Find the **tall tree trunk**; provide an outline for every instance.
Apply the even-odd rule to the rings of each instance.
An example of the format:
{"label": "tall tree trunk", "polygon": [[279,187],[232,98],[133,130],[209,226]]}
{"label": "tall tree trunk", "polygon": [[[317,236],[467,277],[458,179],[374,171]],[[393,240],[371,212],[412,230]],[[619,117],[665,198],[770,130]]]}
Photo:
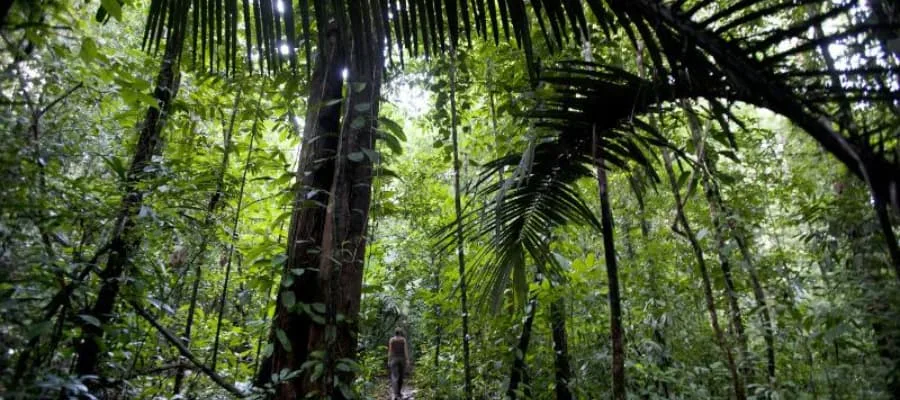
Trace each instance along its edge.
{"label": "tall tree trunk", "polygon": [[[318,282],[318,272],[328,194],[333,181],[338,143],[337,134],[340,130],[341,99],[343,86],[342,71],[346,62],[345,47],[340,41],[337,26],[332,25],[321,30],[318,43],[319,49],[310,83],[306,117],[291,220],[288,235],[287,257],[283,271],[281,284],[276,297],[276,306],[269,337],[272,353],[262,359],[256,381],[257,386],[269,383],[271,375],[286,369],[292,371],[297,370],[308,357],[309,333],[314,317],[321,318],[321,313],[310,306],[323,301]],[[276,387],[277,399],[292,399],[305,387],[299,378],[287,384]],[[297,303],[306,305],[305,309],[298,307]]]}
{"label": "tall tree trunk", "polygon": [[[514,359],[507,391],[507,398],[511,399],[530,398],[527,392],[529,391],[528,385],[529,385],[525,359],[529,344],[532,330],[533,322],[535,317],[537,304],[537,296],[534,294],[527,304],[525,318],[514,356]],[[518,388],[521,385],[525,385],[523,389]],[[521,392],[523,396],[519,396]]]}
{"label": "tall tree trunk", "polygon": [[569,387],[569,383],[571,379],[571,371],[569,363],[568,345],[568,341],[566,329],[566,320],[565,297],[560,297],[551,303],[550,315],[554,355],[555,388],[556,400],[571,400],[573,397]]}
{"label": "tall tree trunk", "polygon": [[593,148],[596,167],[601,207],[601,220],[604,249],[607,270],[611,323],[612,352],[613,400],[625,400],[626,396],[624,359],[625,355],[623,334],[621,302],[618,279],[618,269],[614,241],[613,217],[608,195],[608,182],[603,159],[599,155],[602,144],[595,127],[593,134]]}
{"label": "tall tree trunk", "polygon": [[[125,191],[110,242],[110,250],[106,266],[100,273],[102,282],[94,305],[83,313],[94,318],[90,321],[84,319],[80,321],[82,334],[76,347],[77,360],[74,371],[78,376],[97,375],[99,359],[101,353],[104,327],[112,318],[120,288],[120,280],[131,268],[133,258],[142,238],[142,233],[137,228],[135,220],[142,206],[144,194],[139,187],[139,183],[145,179],[148,173],[144,171],[161,149],[162,139],[161,135],[171,104],[177,93],[179,80],[179,62],[184,38],[180,34],[185,29],[173,29],[173,36],[169,37],[156,82],[154,97],[158,103],[158,107],[148,109],[140,129],[140,133],[133,158],[125,179]],[[185,17],[175,22],[175,13],[170,13],[170,26],[187,23]]]}
{"label": "tall tree trunk", "polygon": [[[338,399],[354,397],[350,385],[354,378],[351,366],[345,360],[356,360],[358,315],[360,303],[369,206],[371,201],[372,159],[376,157],[374,146],[383,67],[381,13],[378,0],[361,1],[345,10],[342,2],[333,4],[334,10],[316,10],[321,13],[332,12],[339,18],[349,13],[350,21],[337,22],[319,35],[320,54],[312,81],[307,120],[296,201],[289,238],[288,258],[270,339],[274,345],[274,352],[269,361],[262,363],[258,379],[264,382],[269,374],[284,370],[297,371],[304,362],[313,360],[316,367],[303,370],[300,376],[276,388],[277,399],[292,399],[313,394]],[[347,65],[350,83],[343,107],[343,122],[337,100],[342,97],[342,72]],[[309,360],[313,353],[322,355],[321,359]],[[339,27],[351,27],[351,32],[342,31]]]}
{"label": "tall tree trunk", "polygon": [[310,338],[312,348],[325,350],[325,373],[320,392],[334,399],[355,398],[350,388],[355,377],[349,365],[340,366],[344,359],[356,360],[358,327],[368,218],[373,178],[373,164],[377,156],[375,152],[375,136],[383,68],[383,52],[378,38],[382,37],[373,24],[379,17],[377,0],[360,2],[348,8],[350,20],[352,49],[349,67],[348,87],[335,172],[323,235],[322,257],[320,261],[320,284],[325,293],[326,325],[314,324],[311,329]]}
{"label": "tall tree trunk", "polygon": [[733,388],[735,396],[738,400],[746,400],[746,395],[744,385],[730,347],[727,342],[725,335],[719,324],[710,276],[705,261],[703,251],[696,236],[690,226],[684,212],[684,207],[672,167],[670,154],[666,148],[662,150],[666,170],[676,203],[677,221],[676,226],[680,223],[683,230],[682,234],[688,239],[695,255],[700,272],[704,289],[704,295],[713,331],[717,342],[726,357],[727,365],[731,375]]}
{"label": "tall tree trunk", "polygon": [[456,104],[456,49],[451,47],[450,85],[451,91],[450,95],[451,109],[451,129],[453,150],[454,186],[454,199],[456,219],[456,230],[459,277],[459,285],[461,297],[462,331],[463,340],[464,386],[466,400],[472,400],[472,390],[470,364],[470,353],[469,346],[467,290],[465,271],[465,263],[462,218],[460,175],[459,148],[457,127],[459,122]]}

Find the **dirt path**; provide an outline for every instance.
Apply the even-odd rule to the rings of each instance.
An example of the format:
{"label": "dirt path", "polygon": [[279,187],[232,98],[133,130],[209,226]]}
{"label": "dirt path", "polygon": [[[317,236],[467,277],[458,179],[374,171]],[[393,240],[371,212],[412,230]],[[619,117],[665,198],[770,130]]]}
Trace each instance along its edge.
{"label": "dirt path", "polygon": [[[417,389],[413,386],[413,382],[411,380],[409,376],[405,381],[402,390],[402,400],[415,400],[415,396]],[[381,380],[381,385],[383,389],[380,393],[379,400],[393,400],[391,396],[390,380],[387,378]]]}

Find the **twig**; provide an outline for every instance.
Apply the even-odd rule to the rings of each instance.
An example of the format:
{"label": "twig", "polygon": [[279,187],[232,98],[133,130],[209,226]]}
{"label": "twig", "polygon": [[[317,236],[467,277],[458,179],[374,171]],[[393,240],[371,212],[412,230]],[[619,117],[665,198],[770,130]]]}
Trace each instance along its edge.
{"label": "twig", "polygon": [[60,102],[65,99],[77,90],[83,87],[83,82],[79,82],[78,84],[71,88],[62,95],[52,101],[46,106],[36,112],[37,118],[39,118]]}
{"label": "twig", "polygon": [[242,391],[233,385],[227,382],[207,366],[202,363],[184,346],[182,342],[158,322],[134,300],[129,299],[127,302],[136,312],[162,334],[170,344],[177,348],[180,354],[189,360],[200,371],[206,375],[214,382],[227,391],[240,398],[248,397],[248,393]]}

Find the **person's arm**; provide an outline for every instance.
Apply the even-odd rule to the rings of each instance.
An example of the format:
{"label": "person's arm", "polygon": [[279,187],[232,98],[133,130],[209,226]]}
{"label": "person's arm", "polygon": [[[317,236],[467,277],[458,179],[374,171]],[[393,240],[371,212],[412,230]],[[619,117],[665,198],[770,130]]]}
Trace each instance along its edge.
{"label": "person's arm", "polygon": [[387,350],[387,357],[388,363],[390,363],[391,353],[391,345],[393,341],[393,338],[391,338],[388,343]]}

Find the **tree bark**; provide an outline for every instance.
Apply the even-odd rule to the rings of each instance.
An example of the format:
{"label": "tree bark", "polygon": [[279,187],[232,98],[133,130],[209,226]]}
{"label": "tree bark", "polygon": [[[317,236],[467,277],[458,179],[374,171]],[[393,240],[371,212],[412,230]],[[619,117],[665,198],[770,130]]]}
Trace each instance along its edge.
{"label": "tree bark", "polygon": [[[382,37],[377,0],[362,1],[344,11],[342,3],[336,3],[333,10],[317,10],[322,13],[332,12],[340,18],[348,12],[351,21],[333,24],[319,35],[320,54],[311,81],[311,90],[294,208],[289,236],[288,254],[270,337],[274,353],[260,365],[257,384],[268,382],[271,374],[283,371],[298,371],[305,362],[314,361],[298,377],[276,387],[276,399],[292,399],[314,394],[338,399],[351,398],[352,367],[346,363],[356,358],[358,313],[360,303],[368,213],[371,200],[372,159],[378,156],[374,153],[375,130],[383,69],[382,46],[378,39]],[[347,97],[341,106],[343,84],[342,74],[346,65],[351,83],[347,88]],[[340,27],[351,27],[352,32],[343,32]]]}
{"label": "tree bark", "polygon": [[706,265],[702,248],[689,224],[684,212],[684,207],[672,167],[671,158],[667,149],[662,150],[666,170],[676,203],[677,221],[676,226],[680,223],[683,230],[682,234],[688,239],[697,260],[698,267],[700,271],[704,290],[704,296],[712,327],[717,343],[726,357],[727,364],[732,380],[732,384],[735,396],[739,400],[746,400],[745,388],[734,357],[723,332],[719,324],[714,296],[712,290],[711,280]]}
{"label": "tree bark", "polygon": [[873,201],[879,225],[882,231],[889,256],[890,261],[893,267],[895,278],[900,282],[900,248],[898,248],[898,242],[894,232],[889,213],[884,200],[873,193]]}
{"label": "tree bark", "polygon": [[[311,305],[322,300],[322,294],[318,284],[318,270],[327,203],[335,169],[334,161],[338,146],[337,135],[340,129],[341,98],[343,85],[342,70],[346,62],[346,56],[340,43],[336,26],[329,26],[320,33],[318,54],[310,83],[307,111],[291,220],[288,236],[287,257],[282,276],[281,286],[276,298],[276,308],[273,318],[269,341],[272,346],[272,354],[261,361],[256,384],[261,385],[270,382],[272,373],[277,373],[285,369],[292,371],[297,370],[308,357],[309,333],[313,316],[320,317],[315,310],[297,308],[296,303]],[[277,398],[284,399],[294,398],[304,386],[296,379],[288,385],[281,385],[276,388]],[[281,337],[287,338],[286,344],[281,341]]]}
{"label": "tree bark", "polygon": [[[533,295],[526,308],[526,314],[523,325],[514,356],[513,366],[511,371],[510,380],[507,390],[507,398],[511,399],[530,398],[528,385],[529,385],[525,359],[530,340],[533,323],[536,314],[537,300],[536,295]],[[519,385],[526,386],[520,390]],[[523,396],[519,396],[521,392]]]}
{"label": "tree bark", "polygon": [[556,400],[571,400],[573,397],[569,387],[569,383],[571,379],[571,371],[569,363],[568,344],[568,339],[566,329],[566,321],[565,298],[561,297],[551,303],[550,307],[551,327],[552,332],[554,356],[555,388]]}
{"label": "tree bark", "polygon": [[[178,91],[180,56],[184,38],[179,34],[184,29],[175,29],[173,36],[168,39],[160,70],[157,77],[154,97],[158,103],[158,107],[148,109],[141,127],[135,153],[126,177],[125,191],[112,235],[107,263],[100,275],[102,282],[94,305],[83,313],[95,318],[97,321],[80,321],[82,334],[76,345],[76,354],[77,360],[74,371],[79,376],[98,375],[98,365],[101,352],[104,327],[112,318],[120,288],[120,281],[125,273],[129,272],[134,254],[138,249],[142,236],[136,225],[135,220],[142,206],[144,194],[138,186],[147,176],[145,169],[152,161],[152,157],[160,152],[162,143],[161,133],[169,112],[170,106]],[[177,22],[184,24],[184,20]]]}
{"label": "tree bark", "polygon": [[625,356],[622,319],[621,299],[619,290],[618,271],[614,241],[613,217],[608,195],[608,182],[603,159],[599,155],[599,150],[602,144],[595,130],[593,136],[594,159],[595,159],[601,207],[601,221],[605,260],[606,260],[611,321],[612,354],[613,400],[625,400],[626,396],[624,360]]}
{"label": "tree bark", "polygon": [[327,211],[323,235],[322,257],[320,261],[320,285],[324,289],[326,310],[326,325],[314,324],[310,332],[311,348],[325,350],[325,373],[320,392],[334,399],[354,398],[350,389],[355,375],[350,368],[342,368],[341,363],[348,359],[356,360],[358,326],[368,219],[373,178],[373,164],[378,156],[375,152],[375,136],[383,68],[383,53],[376,32],[371,29],[373,19],[377,18],[373,4],[362,1],[348,8],[353,46],[349,66],[348,89],[331,197]]}

